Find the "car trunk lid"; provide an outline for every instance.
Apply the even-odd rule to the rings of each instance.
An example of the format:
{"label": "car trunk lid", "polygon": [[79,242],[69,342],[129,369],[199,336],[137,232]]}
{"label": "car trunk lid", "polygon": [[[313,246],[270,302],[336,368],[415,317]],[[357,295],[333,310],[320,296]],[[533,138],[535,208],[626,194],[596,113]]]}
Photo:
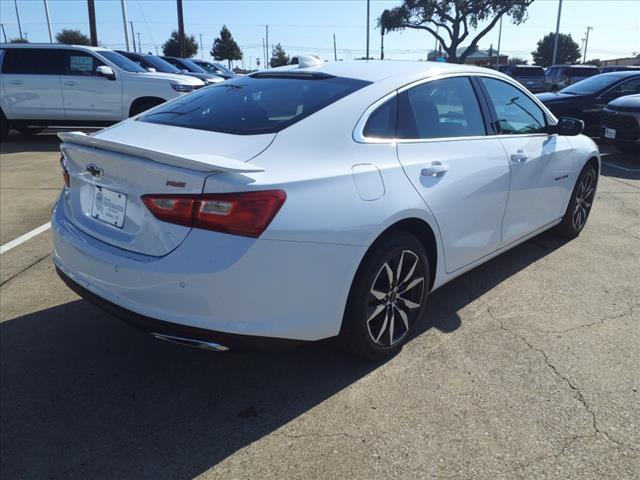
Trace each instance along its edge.
{"label": "car trunk lid", "polygon": [[166,255],[182,243],[192,227],[163,222],[154,217],[140,199],[146,194],[201,194],[207,177],[217,172],[240,174],[262,171],[260,167],[246,162],[267,148],[275,135],[258,135],[250,137],[211,132],[193,131],[185,128],[127,122],[127,129],[119,127],[106,130],[94,136],[73,132],[58,134],[64,142],[61,147],[70,179],[65,211],[68,218],[77,228],[90,235],[114,246],[139,253],[155,256]]}

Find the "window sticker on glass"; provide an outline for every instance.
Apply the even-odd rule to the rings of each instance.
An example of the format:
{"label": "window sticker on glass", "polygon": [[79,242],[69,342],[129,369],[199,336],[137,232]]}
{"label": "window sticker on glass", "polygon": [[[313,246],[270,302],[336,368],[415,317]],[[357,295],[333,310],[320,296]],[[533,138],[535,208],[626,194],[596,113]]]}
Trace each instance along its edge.
{"label": "window sticker on glass", "polygon": [[88,56],[74,56],[72,55],[69,57],[70,61],[70,71],[93,71],[93,66],[92,57]]}

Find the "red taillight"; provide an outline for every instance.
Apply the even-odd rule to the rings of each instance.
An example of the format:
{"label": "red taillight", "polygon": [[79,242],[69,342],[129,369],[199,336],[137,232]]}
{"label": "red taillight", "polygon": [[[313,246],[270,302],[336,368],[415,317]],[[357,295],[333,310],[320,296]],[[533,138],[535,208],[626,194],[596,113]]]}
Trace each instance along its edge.
{"label": "red taillight", "polygon": [[188,195],[146,195],[141,198],[154,217],[166,222],[238,235],[253,237],[259,237],[272,221],[286,199],[286,193],[280,190],[248,192],[222,194]]}
{"label": "red taillight", "polygon": [[60,158],[60,167],[64,182],[66,188],[69,188],[70,184],[70,176],[68,170],[66,166],[66,160],[63,154]]}

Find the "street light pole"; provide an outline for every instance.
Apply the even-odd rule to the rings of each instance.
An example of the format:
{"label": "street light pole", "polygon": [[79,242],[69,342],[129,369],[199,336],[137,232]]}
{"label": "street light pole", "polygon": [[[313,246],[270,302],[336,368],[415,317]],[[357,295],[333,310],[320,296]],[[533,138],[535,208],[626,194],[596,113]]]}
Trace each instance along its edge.
{"label": "street light pole", "polygon": [[140,36],[140,32],[136,32],[138,39],[138,53],[142,53],[141,43]]}
{"label": "street light pole", "polygon": [[185,57],[185,33],[184,28],[183,9],[182,0],[177,0],[178,27],[179,40],[180,52],[180,57]]}
{"label": "street light pole", "polygon": [[555,36],[554,40],[554,44],[551,64],[553,65],[556,64],[558,46],[559,36],[559,31],[561,16],[562,0],[559,0],[558,12],[557,17],[557,22]]}
{"label": "street light pole", "polygon": [[129,21],[130,26],[131,30],[131,34],[132,40],[134,54],[137,50],[136,49],[135,35],[133,23],[132,21]]}
{"label": "street light pole", "polygon": [[126,11],[125,0],[121,0],[121,6],[123,22],[125,41],[126,51],[130,51],[129,43],[129,39],[127,25],[127,15]]}
{"label": "street light pole", "polygon": [[502,27],[502,23],[503,17],[501,17],[500,20],[499,30],[499,34],[497,50],[497,54],[496,65],[499,65],[500,61],[500,55],[501,39]]}
{"label": "street light pole", "polygon": [[204,59],[203,43],[202,40],[203,34],[200,33],[199,35],[200,41],[200,47],[201,55],[201,59]]}
{"label": "street light pole", "polygon": [[98,45],[97,30],[96,23],[95,8],[95,4],[94,0],[87,0],[89,23],[90,29],[91,45],[96,48]]}
{"label": "street light pole", "polygon": [[19,32],[19,36],[22,40],[23,37],[23,34],[21,29],[21,25],[18,8],[17,4],[17,0],[14,0],[14,3],[16,15],[18,26]]}
{"label": "street light pole", "polygon": [[50,43],[53,43],[53,39],[52,34],[51,25],[48,7],[48,3],[47,0],[43,0],[44,2],[44,7],[46,16],[48,31]]}
{"label": "street light pole", "polygon": [[589,37],[589,33],[592,29],[593,31],[593,27],[589,26],[587,28],[585,43],[584,50],[583,64],[584,63],[586,62],[587,52],[588,43]]}
{"label": "street light pole", "polygon": [[366,23],[366,58],[368,61],[369,57],[369,53],[370,35],[369,18],[370,20],[370,0],[367,0],[367,4]]}

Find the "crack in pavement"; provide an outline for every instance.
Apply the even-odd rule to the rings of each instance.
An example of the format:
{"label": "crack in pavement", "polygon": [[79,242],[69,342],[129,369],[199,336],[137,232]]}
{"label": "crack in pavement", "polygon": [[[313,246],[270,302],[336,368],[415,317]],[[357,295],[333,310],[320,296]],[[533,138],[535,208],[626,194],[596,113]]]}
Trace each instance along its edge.
{"label": "crack in pavement", "polygon": [[26,267],[24,269],[13,275],[1,283],[0,282],[0,287],[2,287],[17,277],[31,269],[47,258],[51,257],[50,253],[40,258]]}
{"label": "crack in pavement", "polygon": [[519,339],[530,349],[540,354],[548,368],[570,388],[574,393],[576,399],[580,402],[591,417],[591,423],[594,432],[592,436],[599,434],[604,436],[605,438],[619,447],[625,448],[636,451],[638,450],[637,448],[614,439],[606,430],[602,430],[599,426],[596,414],[590,406],[579,388],[571,382],[569,378],[561,373],[555,365],[551,361],[549,357],[545,351],[532,345],[525,336],[517,332],[506,327],[501,319],[496,318],[490,306],[487,311],[492,318],[499,321],[500,325],[500,329]]}
{"label": "crack in pavement", "polygon": [[541,333],[550,334],[562,334],[594,326],[604,324],[608,320],[613,320],[625,317],[633,314],[635,309],[640,306],[640,302],[629,307],[627,311],[617,315],[607,315],[593,322],[573,327],[563,330],[552,330],[548,331],[540,330],[534,330]]}

